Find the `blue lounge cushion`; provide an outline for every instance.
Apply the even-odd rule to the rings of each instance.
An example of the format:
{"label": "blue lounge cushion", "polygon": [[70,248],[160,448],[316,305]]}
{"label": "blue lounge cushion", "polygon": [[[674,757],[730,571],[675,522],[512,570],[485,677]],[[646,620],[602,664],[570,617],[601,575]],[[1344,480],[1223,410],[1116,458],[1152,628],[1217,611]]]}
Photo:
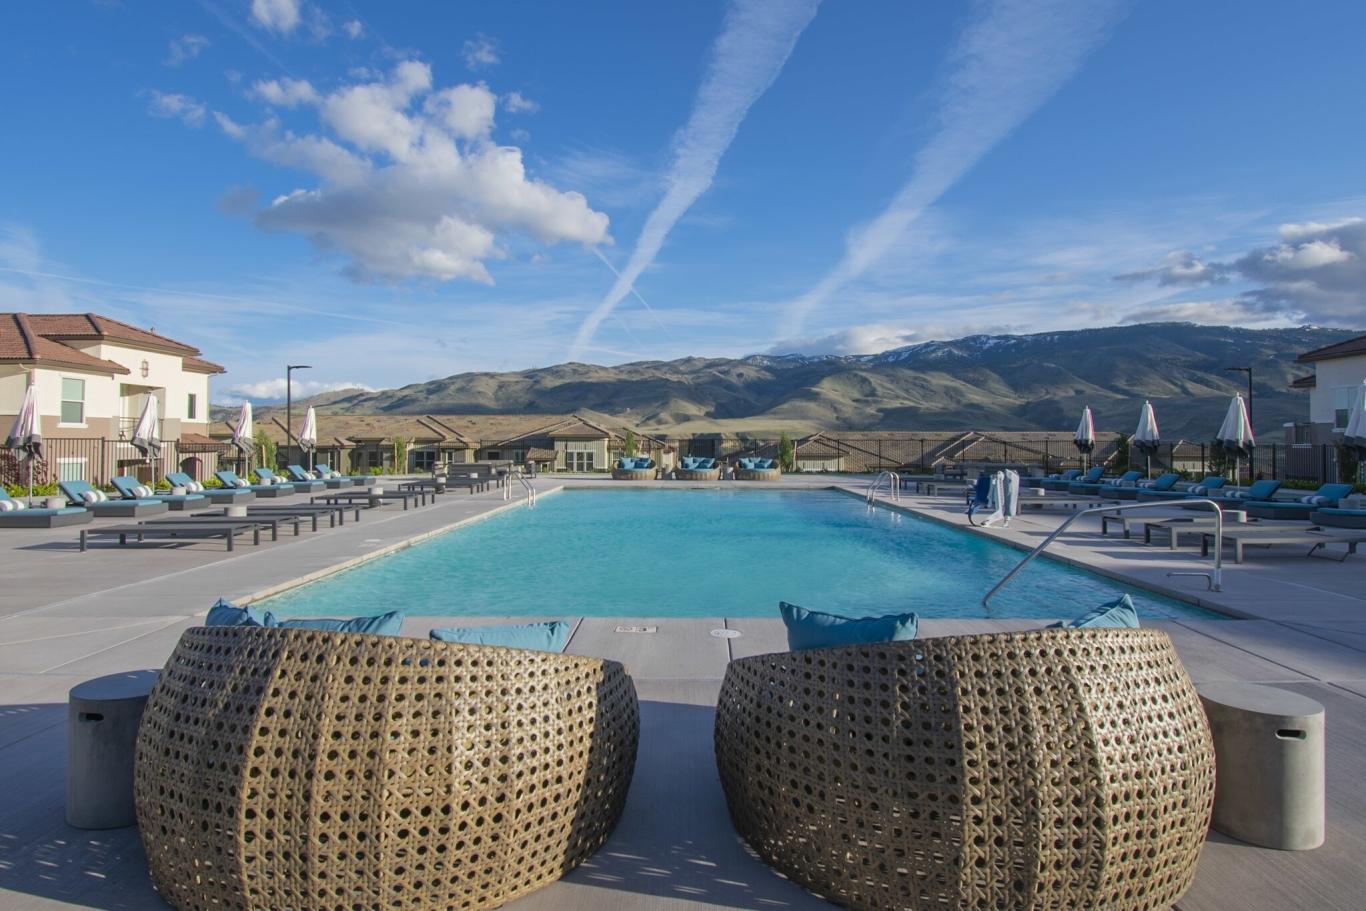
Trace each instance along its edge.
{"label": "blue lounge cushion", "polygon": [[277,620],[274,625],[280,628],[311,629],[339,632],[363,633],[386,636],[399,636],[405,616],[402,611],[392,611],[380,615],[354,618],[349,620],[325,618],[304,618],[285,620]]}
{"label": "blue lounge cushion", "polygon": [[1251,500],[1259,500],[1268,499],[1273,496],[1281,486],[1281,481],[1268,479],[1255,481],[1243,494],[1243,498]]}
{"label": "blue lounge cushion", "polygon": [[1140,628],[1139,619],[1135,608],[1129,595],[1125,594],[1115,601],[1103,604],[1085,612],[1069,622],[1052,624],[1047,628],[1065,628],[1084,629],[1107,628]]}
{"label": "blue lounge cushion", "polygon": [[571,624],[566,621],[549,621],[516,625],[496,625],[472,627],[431,629],[429,638],[437,641],[551,652],[561,652],[567,644],[571,630]]}
{"label": "blue lounge cushion", "polygon": [[240,607],[224,599],[220,598],[210,609],[204,622],[205,626],[223,626],[234,627],[238,626],[269,627],[277,625],[272,613],[250,605]]}
{"label": "blue lounge cushion", "polygon": [[634,468],[634,459],[622,457],[616,461],[616,468],[620,470],[630,470]]}
{"label": "blue lounge cushion", "polygon": [[647,457],[639,457],[635,459],[635,468],[638,470],[646,470],[653,467],[653,460]]}
{"label": "blue lounge cushion", "polygon": [[870,644],[915,639],[918,627],[918,615],[913,612],[893,615],[854,618],[809,610],[783,601],[778,607],[787,628],[789,649],[794,651],[860,644]]}
{"label": "blue lounge cushion", "polygon": [[693,470],[697,469],[699,460],[691,457],[684,457],[681,461],[681,467],[685,470]]}
{"label": "blue lounge cushion", "polygon": [[716,467],[716,460],[713,458],[707,457],[709,458],[703,458],[699,460],[699,468],[703,470],[714,470]]}

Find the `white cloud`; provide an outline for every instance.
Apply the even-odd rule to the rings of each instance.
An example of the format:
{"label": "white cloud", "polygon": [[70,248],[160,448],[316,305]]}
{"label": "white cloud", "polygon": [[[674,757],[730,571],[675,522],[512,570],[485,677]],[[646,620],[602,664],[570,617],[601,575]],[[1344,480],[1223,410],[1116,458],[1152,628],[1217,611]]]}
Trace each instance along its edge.
{"label": "white cloud", "polygon": [[534,100],[527,98],[517,91],[512,91],[503,95],[502,100],[503,107],[511,113],[534,113],[539,110],[540,105]]}
{"label": "white cloud", "polygon": [[774,345],[770,350],[773,354],[838,355],[874,354],[912,344],[925,339],[919,331],[905,327],[888,324],[867,324],[850,326],[823,336],[803,339],[785,340]]}
{"label": "white cloud", "polygon": [[1142,307],[1126,314],[1122,321],[1127,324],[1154,322],[1188,322],[1207,325],[1232,325],[1247,328],[1266,328],[1295,325],[1298,321],[1284,315],[1267,311],[1254,303],[1242,298],[1226,298],[1217,300],[1176,302]]}
{"label": "white cloud", "polygon": [[591,209],[582,194],[562,191],[527,176],[519,148],[491,143],[497,97],[484,85],[458,85],[434,90],[431,68],[419,61],[406,59],[385,76],[341,87],[321,98],[309,84],[287,80],[256,83],[253,94],[275,104],[298,98],[317,104],[319,120],[332,133],[295,133],[273,117],[245,125],[216,110],[214,116],[224,134],[244,144],[255,157],[315,175],[321,183],[282,194],[256,213],[256,224],[264,231],[302,233],[321,249],[348,257],[345,273],[355,279],[395,281],[415,277],[493,282],[485,262],[506,256],[498,237],[509,232],[525,234],[545,245],[567,240],[589,246],[610,242],[607,216]]}
{"label": "white cloud", "polygon": [[1262,254],[1264,261],[1285,269],[1298,271],[1317,269],[1321,267],[1347,262],[1355,258],[1355,254],[1340,247],[1337,240],[1313,240],[1304,243],[1283,245]]}
{"label": "white cloud", "polygon": [[316,103],[319,97],[317,92],[308,81],[289,78],[256,81],[250,90],[250,94],[276,107],[293,108],[302,104]]}
{"label": "white cloud", "polygon": [[500,61],[499,51],[496,42],[483,34],[479,34],[474,38],[465,41],[462,48],[462,55],[467,67],[471,70],[476,70],[497,65]]}
{"label": "white cloud", "polygon": [[267,30],[283,35],[290,34],[301,22],[301,0],[252,0],[250,11],[251,18],[255,24]]}
{"label": "white cloud", "polygon": [[[285,402],[287,382],[284,376],[260,381],[229,386],[214,394],[214,404],[238,404],[247,400],[257,403]],[[292,381],[292,396],[295,401],[325,392],[346,389],[358,389],[372,392],[373,388],[358,382],[334,381],[315,381],[296,377]]]}
{"label": "white cloud", "polygon": [[1360,326],[1366,311],[1366,221],[1358,217],[1327,223],[1284,224],[1279,229],[1283,244],[1252,250],[1232,264],[1244,278],[1263,286],[1242,295],[1245,299],[1266,310],[1284,312],[1311,322]]}
{"label": "white cloud", "polygon": [[164,62],[167,66],[178,67],[187,62],[196,58],[211,43],[205,36],[194,34],[187,34],[171,40],[167,57]]}
{"label": "white cloud", "polygon": [[984,156],[1054,95],[1103,41],[1122,12],[1119,0],[998,0],[987,7],[988,13],[970,24],[950,58],[950,65],[939,94],[938,128],[914,157],[912,175],[881,214],[850,233],[842,259],[814,287],[790,303],[781,335],[799,337],[811,312],[825,305],[838,290],[870,269],[896,242],[903,232]]}
{"label": "white cloud", "polygon": [[1160,265],[1115,276],[1115,281],[1138,282],[1152,280],[1163,286],[1195,286],[1225,282],[1228,278],[1228,266],[1201,261],[1188,251],[1174,251],[1166,256]]}
{"label": "white cloud", "polygon": [[357,39],[363,36],[365,30],[362,22],[358,19],[353,19],[344,23],[342,27],[347,36],[353,39]]}
{"label": "white cloud", "polygon": [[192,98],[182,94],[165,93],[154,90],[150,93],[148,113],[155,117],[180,120],[189,127],[200,128],[204,123],[208,112],[206,106]]}
{"label": "white cloud", "polygon": [[633,288],[635,282],[654,260],[674,226],[712,183],[719,164],[751,106],[765,93],[780,73],[802,32],[815,15],[820,0],[735,0],[716,41],[689,120],[673,140],[673,159],[666,181],[666,194],[647,219],[631,256],[606,296],[584,319],[569,350],[569,359],[576,360],[590,343],[599,326]]}
{"label": "white cloud", "polygon": [[1279,234],[1282,240],[1289,243],[1310,239],[1323,234],[1360,224],[1364,220],[1359,217],[1352,217],[1325,223],[1321,222],[1289,223],[1280,225]]}

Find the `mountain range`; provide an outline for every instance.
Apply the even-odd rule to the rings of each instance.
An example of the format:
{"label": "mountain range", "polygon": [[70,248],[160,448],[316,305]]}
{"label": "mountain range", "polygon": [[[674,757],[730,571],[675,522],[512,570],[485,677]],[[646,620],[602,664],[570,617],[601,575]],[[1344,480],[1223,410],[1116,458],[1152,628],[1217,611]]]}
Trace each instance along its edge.
{"label": "mountain range", "polygon": [[321,412],[360,414],[423,414],[564,413],[587,410],[613,415],[645,429],[677,434],[733,432],[757,435],[820,430],[1061,430],[1074,428],[1084,404],[1092,408],[1098,430],[1133,430],[1144,399],[1152,400],[1165,438],[1207,439],[1217,430],[1233,392],[1246,392],[1247,376],[1226,367],[1253,368],[1253,424],[1262,435],[1278,431],[1285,422],[1307,419],[1307,396],[1289,389],[1290,380],[1311,370],[1295,364],[1296,355],[1357,335],[1359,331],[1310,327],[1259,330],[1180,323],[1154,323],[1023,335],[981,335],[915,344],[875,354],[850,356],[756,355],[736,359],[691,357],[668,361],[643,361],[608,367],[577,363],[503,373],[464,373],[382,391],[341,390],[311,399]]}

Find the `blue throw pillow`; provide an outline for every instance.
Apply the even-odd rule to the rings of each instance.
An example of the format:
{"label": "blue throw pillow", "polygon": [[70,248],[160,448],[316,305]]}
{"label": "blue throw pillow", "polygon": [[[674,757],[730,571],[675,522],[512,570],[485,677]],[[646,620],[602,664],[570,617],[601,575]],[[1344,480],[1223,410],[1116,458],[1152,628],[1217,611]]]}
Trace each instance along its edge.
{"label": "blue throw pillow", "polygon": [[652,465],[652,460],[647,457],[643,458],[636,458],[634,466],[636,469],[641,470],[649,469]]}
{"label": "blue throw pillow", "polygon": [[1115,601],[1103,604],[1078,616],[1068,623],[1052,623],[1048,628],[1139,628],[1140,624],[1136,610],[1129,595],[1125,594]]}
{"label": "blue throw pillow", "polygon": [[875,617],[853,618],[808,610],[782,601],[778,607],[787,628],[789,649],[793,651],[859,644],[871,644],[915,639],[918,627],[918,616],[914,613]]}
{"label": "blue throw pillow", "polygon": [[681,461],[681,467],[685,470],[693,470],[697,468],[698,460],[691,457],[684,457]]}
{"label": "blue throw pillow", "polygon": [[328,631],[363,633],[376,635],[399,636],[404,618],[404,614],[398,610],[380,615],[347,620],[324,618],[305,618],[286,620],[276,620],[273,625],[279,628],[312,629]]}
{"label": "blue throw pillow", "polygon": [[431,639],[438,641],[552,652],[561,652],[567,644],[571,630],[571,624],[565,621],[551,621],[519,625],[502,625],[456,628],[432,629],[429,634]]}
{"label": "blue throw pillow", "polygon": [[704,458],[699,460],[700,463],[699,467],[704,470],[713,470],[716,466],[716,462],[714,458]]}
{"label": "blue throw pillow", "polygon": [[210,627],[221,626],[233,627],[237,626],[266,627],[277,625],[273,614],[250,605],[242,608],[221,598],[210,608],[203,625]]}

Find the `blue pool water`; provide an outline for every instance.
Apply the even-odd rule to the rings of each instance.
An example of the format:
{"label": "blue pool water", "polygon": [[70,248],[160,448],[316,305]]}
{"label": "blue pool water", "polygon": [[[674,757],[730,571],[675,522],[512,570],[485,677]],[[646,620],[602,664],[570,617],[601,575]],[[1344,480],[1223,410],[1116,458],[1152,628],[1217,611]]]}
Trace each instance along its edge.
{"label": "blue pool water", "polygon": [[261,605],[282,614],[348,616],[398,609],[417,615],[690,616],[773,616],[780,600],[835,613],[862,615],[914,610],[927,617],[1069,617],[1128,591],[1143,617],[1216,616],[1049,560],[1036,561],[984,609],[980,597],[1023,556],[1019,551],[969,533],[889,509],[868,507],[859,499],[833,491],[689,490],[564,491],[543,497],[535,509],[514,509],[269,599]]}

